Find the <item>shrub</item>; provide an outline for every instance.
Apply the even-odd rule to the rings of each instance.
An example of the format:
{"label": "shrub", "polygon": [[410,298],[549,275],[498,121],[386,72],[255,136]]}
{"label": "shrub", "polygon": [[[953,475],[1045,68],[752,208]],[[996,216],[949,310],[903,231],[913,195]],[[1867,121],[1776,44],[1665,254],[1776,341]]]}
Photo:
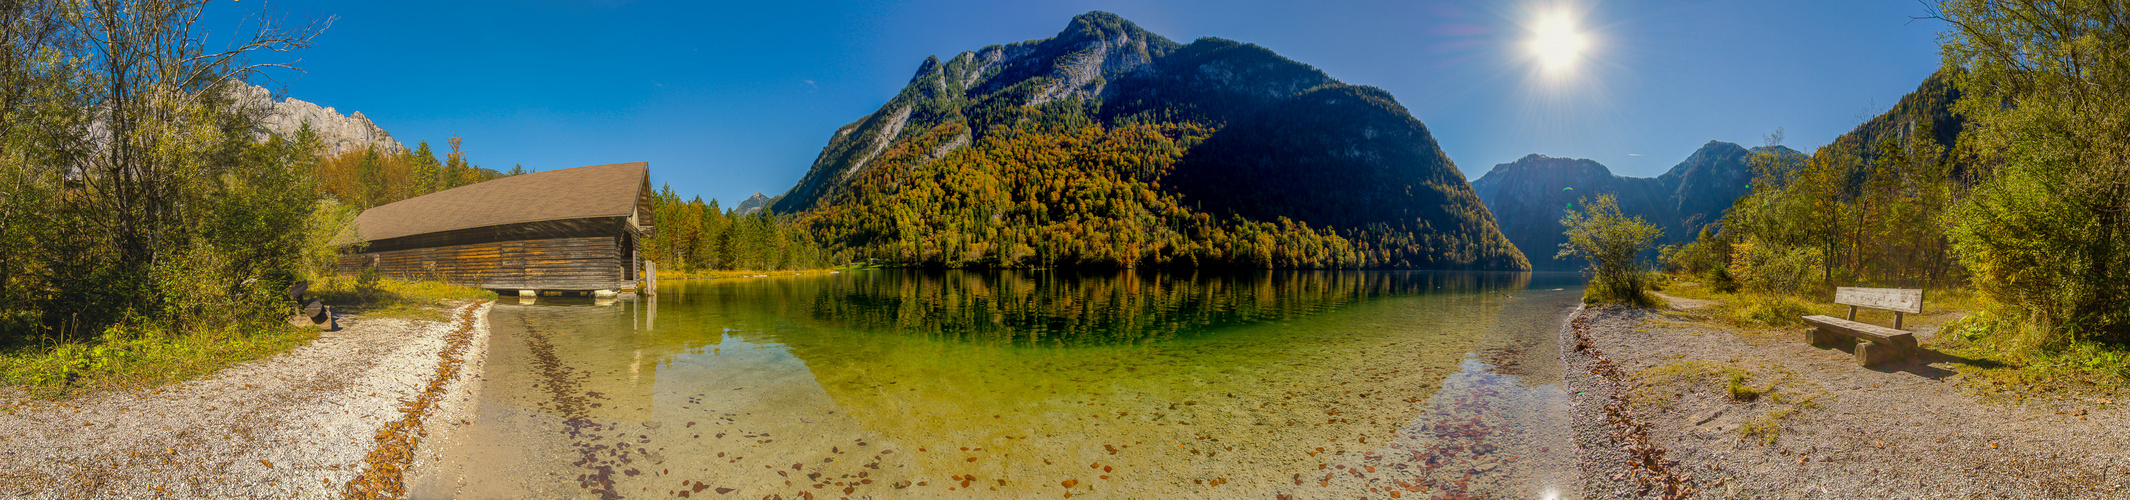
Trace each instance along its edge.
{"label": "shrub", "polygon": [[1743,289],[1756,292],[1797,293],[1815,288],[1823,284],[1812,277],[1823,272],[1822,254],[1815,249],[1798,246],[1791,246],[1768,242],[1752,237],[1748,242],[1733,244],[1734,257],[1726,273],[1732,275]]}
{"label": "shrub", "polygon": [[1721,293],[1734,293],[1738,291],[1740,287],[1740,283],[1730,272],[1727,267],[1713,267],[1706,274],[1707,280],[1712,290]]}
{"label": "shrub", "polygon": [[384,294],[382,286],[383,277],[380,271],[375,267],[365,266],[357,273],[354,290],[357,301],[363,305],[369,305],[382,299]]}
{"label": "shrub", "polygon": [[1801,324],[1801,317],[1810,314],[1813,310],[1810,304],[1788,296],[1748,293],[1739,295],[1737,299],[1732,305],[1731,318],[1739,323],[1773,326],[1780,326]]}
{"label": "shrub", "polygon": [[1663,231],[1638,217],[1628,217],[1622,214],[1613,195],[1601,195],[1594,201],[1585,198],[1580,201],[1581,210],[1571,209],[1561,222],[1567,229],[1568,242],[1563,244],[1558,257],[1580,256],[1588,262],[1585,273],[1591,280],[1585,294],[1585,302],[1608,302],[1640,307],[1653,306],[1655,301],[1648,293],[1650,273],[1638,264],[1638,256],[1651,247]]}

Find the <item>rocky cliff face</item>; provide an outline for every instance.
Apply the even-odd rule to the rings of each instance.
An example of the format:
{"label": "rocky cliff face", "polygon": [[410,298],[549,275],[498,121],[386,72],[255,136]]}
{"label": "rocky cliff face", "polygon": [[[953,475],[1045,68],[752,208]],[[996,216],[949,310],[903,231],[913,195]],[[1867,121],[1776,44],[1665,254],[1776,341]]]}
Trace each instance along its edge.
{"label": "rocky cliff face", "polygon": [[[1102,95],[1111,82],[1129,75],[1145,73],[1155,61],[1180,47],[1175,42],[1148,32],[1113,14],[1098,12],[1076,16],[1057,37],[1000,45],[961,53],[944,62],[933,56],[923,61],[904,89],[876,112],[856,122],[840,127],[822,150],[808,174],[772,207],[781,214],[810,209],[832,200],[842,189],[842,183],[866,168],[892,144],[942,126],[958,126],[963,136],[983,133],[993,120],[967,108],[1004,106],[1037,107],[1056,102],[1082,102]],[[958,138],[934,153],[940,157],[970,141]]]}
{"label": "rocky cliff face", "polygon": [[917,167],[949,156],[962,147],[984,148],[988,138],[1093,126],[1176,125],[1206,136],[1183,142],[1174,171],[1148,173],[1144,180],[1219,221],[1234,216],[1260,222],[1290,221],[1347,235],[1369,230],[1393,245],[1424,255],[1401,261],[1405,267],[1524,269],[1523,256],[1510,246],[1456,167],[1441,151],[1428,130],[1386,91],[1343,84],[1317,69],[1255,45],[1209,37],[1183,45],[1144,30],[1112,13],[1094,12],[1077,16],[1056,36],[960,53],[948,60],[926,57],[903,90],[872,114],[836,130],[803,179],[773,204],[780,215],[822,210],[850,202],[862,181],[890,190],[898,182],[867,179],[884,158],[918,158]]}
{"label": "rocky cliff face", "polygon": [[1717,221],[1734,201],[1748,193],[1752,174],[1748,159],[1751,155],[1766,150],[1794,158],[1802,154],[1785,147],[1748,149],[1732,143],[1711,141],[1672,169],[1655,178],[1620,177],[1611,173],[1607,167],[1587,159],[1552,158],[1534,154],[1510,163],[1499,164],[1471,185],[1509,239],[1529,257],[1535,270],[1573,270],[1582,263],[1552,259],[1566,238],[1560,222],[1568,210],[1583,199],[1608,194],[1614,195],[1625,215],[1639,216],[1664,230],[1660,245],[1693,239],[1704,225]]}
{"label": "rocky cliff face", "polygon": [[404,146],[358,111],[342,116],[334,107],[322,107],[316,104],[292,98],[275,100],[268,89],[242,83],[235,91],[237,101],[242,105],[252,106],[262,110],[261,122],[256,133],[259,140],[275,137],[293,138],[306,123],[321,141],[327,155],[368,147],[384,152],[398,153],[406,150]]}

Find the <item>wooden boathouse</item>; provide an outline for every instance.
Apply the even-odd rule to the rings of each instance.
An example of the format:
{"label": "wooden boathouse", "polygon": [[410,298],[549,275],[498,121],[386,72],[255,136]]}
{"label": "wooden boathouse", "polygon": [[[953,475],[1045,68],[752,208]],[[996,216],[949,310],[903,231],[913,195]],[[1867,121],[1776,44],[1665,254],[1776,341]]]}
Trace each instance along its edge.
{"label": "wooden boathouse", "polygon": [[647,162],[638,162],[570,168],[505,177],[416,197],[368,209],[357,217],[355,231],[365,244],[348,248],[339,258],[339,272],[350,275],[372,266],[385,276],[403,279],[432,279],[504,292],[534,293],[548,291],[611,293],[636,290],[647,267],[641,253],[642,241],[653,234],[655,226]]}

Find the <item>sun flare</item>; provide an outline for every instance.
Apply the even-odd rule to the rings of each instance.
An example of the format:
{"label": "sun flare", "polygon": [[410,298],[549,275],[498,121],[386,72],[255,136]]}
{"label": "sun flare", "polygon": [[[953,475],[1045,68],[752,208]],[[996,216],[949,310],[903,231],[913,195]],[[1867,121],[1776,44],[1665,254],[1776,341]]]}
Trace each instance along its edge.
{"label": "sun flare", "polygon": [[1589,46],[1588,40],[1578,29],[1574,18],[1564,10],[1542,13],[1531,27],[1533,37],[1527,43],[1527,47],[1545,73],[1555,76],[1565,75],[1573,70]]}

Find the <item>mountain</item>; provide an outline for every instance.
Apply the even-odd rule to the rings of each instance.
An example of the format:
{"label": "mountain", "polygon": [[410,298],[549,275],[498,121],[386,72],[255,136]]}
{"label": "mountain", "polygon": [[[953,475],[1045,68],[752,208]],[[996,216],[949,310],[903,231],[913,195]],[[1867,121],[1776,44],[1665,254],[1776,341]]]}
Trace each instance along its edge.
{"label": "mountain", "polygon": [[945,266],[1401,267],[1406,268],[1524,269],[1528,264],[1496,227],[1484,205],[1426,128],[1388,93],[1376,88],[1346,85],[1318,70],[1255,45],[1211,37],[1181,45],[1106,12],[1076,15],[1057,36],[925,59],[905,87],[874,113],[835,130],[807,174],[772,206],[779,214],[798,214],[850,251],[915,264]]}
{"label": "mountain", "polygon": [[1566,238],[1560,222],[1570,207],[1581,199],[1614,194],[1624,214],[1641,217],[1665,231],[1659,245],[1694,239],[1701,227],[1719,219],[1734,201],[1748,193],[1753,175],[1747,158],[1766,150],[1794,159],[1803,154],[1782,146],[1748,149],[1729,142],[1711,141],[1665,173],[1655,178],[1620,177],[1603,165],[1587,159],[1553,158],[1535,154],[1497,166],[1471,184],[1478,197],[1484,202],[1509,240],[1526,253],[1535,270],[1571,270],[1579,268],[1581,263],[1552,258]]}
{"label": "mountain", "polygon": [[[1959,99],[1959,91],[1953,84],[1952,77],[1941,70],[1927,77],[1915,91],[1905,95],[1889,110],[1859,125],[1850,132],[1836,138],[1813,154],[1854,154],[1866,164],[1870,164],[1880,156],[1882,143],[1890,139],[1897,145],[1910,145],[1913,138],[1929,138],[1942,148],[1941,156],[1952,154],[1958,137],[1965,127],[1965,118],[1951,111],[1952,104]],[[1965,179],[1966,162],[1955,162],[1951,175],[1957,179]]]}
{"label": "mountain", "polygon": [[241,104],[261,110],[261,119],[256,136],[262,141],[269,137],[293,138],[304,125],[308,124],[324,146],[328,156],[367,146],[383,152],[397,153],[407,150],[404,146],[358,111],[344,116],[335,109],[292,98],[276,100],[268,89],[248,84],[239,84],[235,89],[236,100]]}
{"label": "mountain", "polygon": [[759,192],[757,192],[737,205],[733,209],[743,215],[752,214],[770,206],[775,200],[766,196]]}

